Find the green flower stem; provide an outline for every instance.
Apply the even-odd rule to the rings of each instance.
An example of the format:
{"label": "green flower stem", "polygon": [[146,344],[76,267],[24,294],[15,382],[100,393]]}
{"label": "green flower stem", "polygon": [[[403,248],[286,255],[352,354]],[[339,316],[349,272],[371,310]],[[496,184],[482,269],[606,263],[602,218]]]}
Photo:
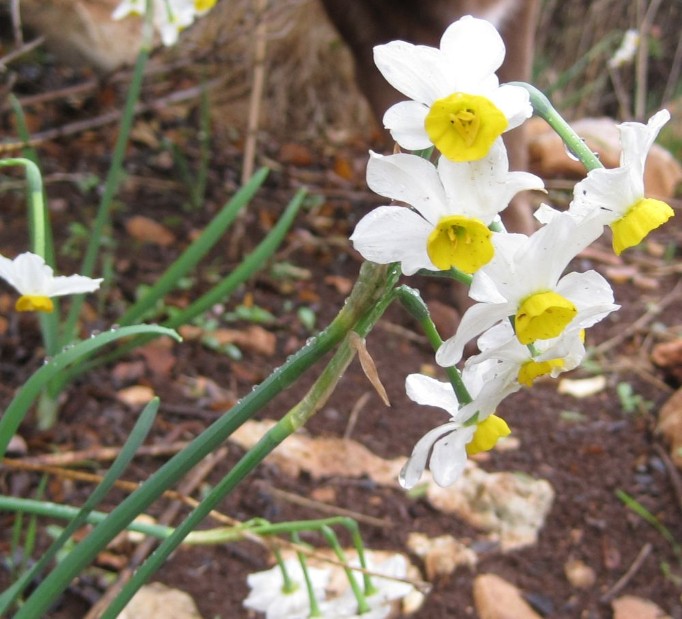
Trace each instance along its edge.
{"label": "green flower stem", "polygon": [[[101,239],[109,220],[110,209],[122,179],[124,157],[135,115],[136,105],[139,99],[145,69],[153,44],[153,32],[151,2],[148,1],[143,23],[142,39],[125,105],[122,114],[110,167],[106,178],[104,192],[95,218],[79,274],[89,277],[93,274],[100,247]],[[62,331],[61,345],[67,345],[74,339],[78,318],[86,295],[73,295],[70,309]]]}
{"label": "green flower stem", "polygon": [[292,580],[290,576],[284,560],[283,560],[281,552],[278,547],[274,547],[273,552],[275,556],[276,561],[279,567],[282,574],[283,582],[282,588],[282,592],[287,593],[292,593],[296,588],[296,584]]}
{"label": "green flower stem", "polygon": [[[309,617],[320,617],[322,616],[311,579],[308,570],[306,556],[301,552],[297,552],[297,557],[301,566],[305,581],[309,600],[310,608]],[[298,533],[294,532],[291,536],[293,542],[298,545],[302,543]]]}
{"label": "green flower stem", "polygon": [[46,215],[43,191],[43,183],[41,173],[37,165],[31,160],[24,158],[9,158],[0,160],[0,167],[22,165],[26,170],[26,176],[28,187],[28,204],[29,218],[32,241],[32,252],[44,259],[46,258]]}
{"label": "green flower stem", "polygon": [[[358,614],[362,614],[369,611],[370,607],[362,590],[357,583],[352,570],[348,567],[343,567],[352,590],[358,602]],[[335,534],[331,528],[326,526],[321,528],[321,532],[330,546],[337,556],[340,562],[347,566],[348,562],[345,554]]]}
{"label": "green flower stem", "polygon": [[[234,430],[261,409],[279,393],[293,384],[302,374],[336,346],[369,310],[376,307],[378,301],[394,283],[394,279],[387,276],[388,267],[364,262],[351,295],[332,323],[310,343],[292,356],[275,372],[196,438],[181,452],[172,458],[113,510],[104,522],[98,525],[42,582],[19,610],[15,619],[26,619],[43,616],[52,601],[64,591],[72,580],[93,560],[99,551],[140,514],[144,512],[161,494],[175,483],[208,454],[215,450]],[[173,542],[172,551],[194,526],[193,520],[187,529],[183,528]],[[259,462],[273,447],[269,447],[257,457]],[[113,612],[109,617],[117,616]]]}
{"label": "green flower stem", "polygon": [[[79,516],[81,508],[45,501],[0,495],[0,511],[4,511],[33,514],[35,515],[63,520],[71,520]],[[173,531],[171,527],[140,521],[132,521],[125,530],[138,532],[150,537],[161,539],[167,538]],[[90,524],[100,524],[109,514],[98,511],[90,511],[83,521]]]}
{"label": "green flower stem", "polygon": [[[397,296],[401,303],[414,318],[418,321],[434,351],[437,351],[443,343],[434,323],[430,316],[430,313],[418,290],[402,285],[396,289]],[[444,368],[449,380],[452,385],[460,405],[464,405],[473,401],[462,379],[459,370],[454,366]]]}
{"label": "green flower stem", "polygon": [[577,157],[588,171],[604,167],[597,157],[556,110],[552,105],[548,98],[539,90],[532,85],[522,82],[511,82],[511,85],[522,87],[529,92],[532,106],[535,113],[546,121],[562,139],[571,153]]}
{"label": "green flower stem", "polygon": [[[193,511],[139,568],[107,610],[101,619],[114,619],[136,592],[182,542],[218,504],[226,496],[246,477],[285,439],[304,424],[313,414],[319,410],[331,393],[355,354],[355,350],[346,337],[327,366],[303,399],[295,406],[249,450],[233,468],[211,491]],[[400,273],[399,269],[364,262],[356,287],[373,273],[382,279],[371,279],[371,293],[362,304],[356,304],[353,292],[339,315],[350,308],[356,309],[355,320],[346,333],[352,329],[362,338],[368,333],[394,298],[394,287]],[[322,335],[302,349],[299,354],[319,347]],[[242,418],[234,408],[229,417]],[[147,488],[152,480],[146,482]]]}

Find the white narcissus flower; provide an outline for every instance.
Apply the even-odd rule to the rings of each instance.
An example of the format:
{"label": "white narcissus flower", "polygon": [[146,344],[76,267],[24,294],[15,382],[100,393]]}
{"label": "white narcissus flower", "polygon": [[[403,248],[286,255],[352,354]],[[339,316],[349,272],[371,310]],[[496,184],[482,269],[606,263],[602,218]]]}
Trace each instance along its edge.
{"label": "white narcissus flower", "polygon": [[[586,178],[575,186],[573,200],[567,212],[579,221],[593,220],[602,226],[610,225],[613,235],[613,249],[617,255],[629,247],[637,245],[653,230],[659,227],[675,214],[672,208],[663,201],[644,197],[644,169],[647,156],[661,128],[671,118],[668,110],[661,110],[649,119],[647,124],[628,122],[619,125],[622,147],[620,167],[612,169],[598,168],[589,172]],[[540,221],[547,221],[557,215],[555,211],[543,205],[537,216]]]}
{"label": "white narcissus flower", "polygon": [[542,180],[532,174],[509,171],[506,149],[499,138],[486,157],[476,162],[456,163],[440,156],[437,167],[417,155],[397,154],[386,156],[371,153],[367,171],[367,183],[372,190],[383,196],[406,203],[410,206],[382,206],[372,211],[359,222],[351,238],[355,248],[368,260],[383,264],[399,261],[404,274],[411,275],[420,269],[447,270],[453,267],[467,273],[473,273],[490,260],[494,252],[489,225],[520,190],[543,189]]}
{"label": "white narcissus flower", "polygon": [[[195,17],[203,15],[209,11],[215,4],[217,0],[151,0],[152,4],[154,26],[159,33],[163,44],[167,46],[173,45],[177,42],[179,33],[193,23]],[[116,20],[121,19],[129,15],[144,15],[146,8],[146,0],[123,0],[113,12],[112,18]]]}
{"label": "white narcissus flower", "polygon": [[[365,550],[366,570],[372,573],[371,580],[373,591],[369,592],[365,591],[366,600],[370,608],[368,612],[357,614],[357,600],[349,586],[342,594],[321,604],[320,609],[323,617],[337,619],[381,619],[390,615],[392,611],[392,603],[403,598],[413,591],[414,587],[410,584],[397,579],[408,579],[408,562],[404,555],[396,553],[381,560],[371,551]],[[358,557],[348,562],[351,567],[361,567]],[[354,577],[359,580],[362,576],[360,572],[354,572]],[[381,574],[389,578],[383,578],[373,574]]]}
{"label": "white narcissus flower", "polygon": [[0,255],[0,276],[4,279],[21,294],[15,305],[16,311],[30,311],[53,312],[53,303],[50,297],[92,292],[98,289],[102,280],[76,275],[55,277],[52,268],[46,264],[43,258],[35,254],[27,252],[21,254],[12,260]]}
{"label": "white narcissus flower", "polygon": [[503,381],[509,385],[516,384],[530,387],[538,377],[548,375],[555,378],[560,374],[576,368],[585,356],[584,329],[566,329],[559,337],[549,340],[537,340],[532,347],[521,344],[516,337],[510,322],[504,320],[482,334],[477,343],[481,353],[469,358],[465,364],[468,366],[497,359],[498,365],[495,371],[499,379],[506,377]]}
{"label": "white narcissus flower", "polygon": [[561,277],[570,260],[599,236],[601,228],[590,222],[577,223],[567,212],[553,218],[548,224],[530,236],[519,234],[497,235],[495,257],[474,275],[469,294],[477,303],[466,311],[454,336],[447,340],[436,353],[436,361],[443,366],[452,366],[459,362],[466,343],[498,322],[513,317],[516,337],[524,345],[537,341],[557,338],[569,325],[574,329],[583,329],[591,326],[619,307],[613,304],[613,292],[608,282],[595,271],[580,273],[573,272]]}
{"label": "white narcissus flower", "polygon": [[457,480],[466,466],[467,456],[492,449],[500,437],[508,436],[510,431],[505,421],[493,413],[501,401],[507,396],[520,388],[505,376],[498,376],[495,371],[498,364],[494,362],[485,362],[467,366],[462,373],[462,379],[473,401],[461,406],[451,385],[420,374],[410,374],[406,380],[407,396],[418,404],[441,408],[450,414],[450,420],[428,432],[418,441],[400,474],[400,484],[406,488],[411,488],[418,482],[426,466],[427,460],[435,482],[442,487],[449,486]]}
{"label": "white narcissus flower", "polygon": [[[288,574],[295,586],[294,590],[290,592],[284,591],[284,583],[281,568],[277,564],[270,570],[249,574],[246,581],[251,589],[248,597],[243,602],[243,607],[265,613],[266,619],[308,619],[310,611],[310,603],[304,575],[298,558],[284,561]],[[307,567],[308,574],[311,581],[314,594],[319,601],[325,597],[325,590],[330,577],[330,570]]]}
{"label": "white narcissus flower", "polygon": [[386,112],[383,121],[397,143],[408,150],[420,150],[435,145],[444,156],[455,161],[470,161],[484,157],[493,143],[502,133],[519,125],[532,114],[528,93],[524,88],[510,85],[500,85],[495,72],[503,62],[506,53],[502,38],[491,23],[466,15],[448,27],[441,39],[439,49],[400,41],[394,41],[374,48],[374,59],[379,70],[391,85],[412,100],[397,103]]}

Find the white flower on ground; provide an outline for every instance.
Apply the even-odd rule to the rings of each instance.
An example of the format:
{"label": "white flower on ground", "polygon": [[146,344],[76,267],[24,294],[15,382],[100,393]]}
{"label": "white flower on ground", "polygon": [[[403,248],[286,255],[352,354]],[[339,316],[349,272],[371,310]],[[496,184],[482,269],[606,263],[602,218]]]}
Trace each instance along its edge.
{"label": "white flower on ground", "polygon": [[21,254],[12,260],[0,255],[0,276],[4,279],[21,294],[15,305],[16,311],[30,311],[53,312],[53,303],[50,297],[92,292],[98,289],[102,280],[76,275],[55,277],[52,268],[46,264],[42,257],[32,253],[27,252]]}
{"label": "white flower on ground", "polygon": [[359,222],[351,238],[355,248],[368,260],[383,264],[399,261],[404,274],[411,275],[420,269],[447,270],[454,267],[467,273],[473,273],[490,260],[494,252],[491,232],[488,227],[519,190],[543,189],[542,180],[532,174],[509,171],[506,149],[499,138],[486,157],[476,162],[456,163],[440,156],[437,167],[417,155],[397,154],[386,156],[371,153],[367,171],[367,183],[371,189],[382,196],[403,202],[410,206],[382,206],[373,210]]}
{"label": "white flower on ground", "polygon": [[[265,613],[266,619],[308,619],[310,611],[310,604],[304,575],[298,558],[293,558],[285,561],[285,565],[290,578],[296,587],[290,592],[284,591],[284,582],[282,572],[278,564],[266,571],[249,574],[247,578],[247,582],[250,588],[250,593],[243,603],[243,607]],[[319,602],[324,598],[326,587],[330,577],[330,570],[314,568],[308,566],[307,569],[315,596]]]}
{"label": "white flower on ground", "polygon": [[608,282],[595,271],[580,273],[573,272],[561,277],[570,260],[600,235],[600,227],[586,221],[579,225],[570,215],[563,213],[553,218],[548,224],[530,236],[519,234],[497,235],[495,257],[474,275],[469,295],[478,302],[466,311],[454,336],[447,340],[436,353],[436,361],[443,366],[452,366],[459,362],[466,343],[498,322],[513,317],[516,337],[524,345],[557,337],[569,326],[574,329],[583,329],[593,325],[619,306],[613,305],[613,292]]}
{"label": "white flower on ground", "polygon": [[[195,17],[203,15],[209,11],[215,4],[217,0],[151,0],[152,4],[154,26],[159,33],[164,45],[169,46],[173,45],[177,42],[179,33],[193,23]],[[146,8],[146,0],[123,0],[112,13],[112,18],[116,20],[121,19],[129,15],[144,15]]]}
{"label": "white flower on ground", "polygon": [[467,456],[492,449],[500,437],[508,436],[510,431],[505,421],[494,414],[495,409],[506,396],[521,388],[506,376],[497,374],[498,364],[493,361],[467,366],[462,373],[462,379],[473,401],[461,406],[451,385],[420,374],[410,374],[406,380],[407,396],[418,404],[441,408],[450,415],[450,420],[428,432],[418,441],[400,475],[400,484],[406,488],[412,488],[419,480],[428,462],[435,482],[442,487],[449,486],[457,480],[466,466]]}
{"label": "white flower on ground", "polygon": [[[602,226],[610,225],[613,235],[613,249],[617,255],[629,247],[637,245],[653,230],[659,227],[674,215],[672,208],[663,201],[644,197],[644,169],[647,156],[660,130],[670,117],[668,110],[661,110],[652,117],[647,124],[628,122],[619,125],[622,147],[620,167],[612,169],[601,168],[590,171],[585,179],[574,187],[574,197],[568,211],[577,221],[593,220]],[[538,213],[539,221],[547,221],[556,216],[556,212],[544,206]]]}
{"label": "white flower on ground", "polygon": [[[372,574],[371,581],[374,590],[366,595],[366,600],[370,607],[369,612],[357,615],[357,600],[349,587],[338,597],[321,604],[322,617],[332,619],[350,619],[354,618],[363,619],[381,619],[390,615],[392,603],[403,598],[413,591],[414,587],[410,584],[393,578],[404,579],[408,577],[408,563],[404,555],[398,554],[393,554],[383,559],[378,559],[372,551],[365,551],[365,557],[367,564],[367,570],[375,574],[381,574],[389,578],[382,578]],[[361,567],[358,557],[348,562],[351,567]],[[359,583],[363,579],[362,572],[352,572]]]}
{"label": "white flower on ground", "polygon": [[379,70],[391,85],[412,100],[397,103],[386,112],[383,122],[399,145],[410,150],[420,150],[435,145],[445,157],[455,161],[470,161],[484,157],[495,140],[504,132],[521,124],[532,112],[528,93],[524,88],[510,85],[500,85],[495,72],[503,62],[506,52],[501,36],[489,22],[466,15],[448,27],[441,39],[439,49],[400,41],[394,41],[374,48],[374,59]]}

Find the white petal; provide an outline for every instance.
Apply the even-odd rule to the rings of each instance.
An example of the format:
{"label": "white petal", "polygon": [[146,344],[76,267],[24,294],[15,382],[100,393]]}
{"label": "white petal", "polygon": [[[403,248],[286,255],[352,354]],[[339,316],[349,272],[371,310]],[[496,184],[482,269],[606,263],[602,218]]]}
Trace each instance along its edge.
{"label": "white petal", "polygon": [[572,301],[576,306],[578,313],[572,322],[571,327],[587,328],[597,323],[610,313],[620,307],[613,304],[614,298],[612,288],[605,278],[595,271],[588,271],[583,273],[572,272],[568,274],[559,281],[557,288],[558,293]]}
{"label": "white petal", "polygon": [[22,294],[32,294],[50,296],[48,291],[53,277],[53,271],[51,267],[47,265],[42,257],[32,253],[27,252],[21,254],[14,259],[13,264],[15,281],[12,285]]}
{"label": "white petal", "polygon": [[585,179],[576,184],[574,191],[574,197],[568,212],[579,221],[594,219],[603,225],[607,225],[621,218],[630,208],[635,203],[644,196],[643,178],[641,174],[633,174],[632,170],[623,167],[612,169],[601,168],[590,171]]}
{"label": "white petal", "polygon": [[508,119],[508,125],[505,131],[507,131],[517,127],[532,115],[532,105],[531,105],[528,91],[524,88],[507,84],[503,84],[488,95],[490,99]]}
{"label": "white petal", "polygon": [[388,109],[383,118],[384,127],[389,130],[394,140],[402,147],[409,150],[421,150],[433,146],[424,128],[424,122],[429,110],[425,105],[414,101],[404,101],[394,105]]}
{"label": "white petal", "polygon": [[440,218],[446,214],[446,196],[436,167],[426,159],[413,155],[403,153],[386,156],[382,156],[371,152],[367,170],[367,184],[372,190],[380,195],[405,202],[416,208],[426,220],[435,226]]}
{"label": "white petal", "polygon": [[404,41],[392,41],[392,42],[374,47],[374,60],[377,67],[388,82],[397,90],[413,100],[429,106],[433,101],[444,96],[447,92],[448,76],[450,72],[441,52],[437,49],[431,47],[411,44]]}
{"label": "white petal", "polygon": [[85,293],[92,292],[98,289],[103,279],[93,279],[88,277],[77,275],[59,276],[55,278],[50,282],[46,296],[61,296],[71,294]]}
{"label": "white petal", "polygon": [[447,58],[457,77],[456,89],[465,92],[472,92],[471,88],[494,73],[501,65],[505,56],[505,47],[501,37],[495,28],[490,22],[470,16],[464,16],[448,27],[442,36],[440,46],[443,53]]}
{"label": "white petal", "polygon": [[602,227],[587,221],[579,224],[567,213],[563,213],[553,219],[545,226],[531,235],[517,263],[517,273],[523,274],[524,280],[516,290],[517,296],[509,299],[516,305],[530,294],[537,291],[554,289],[561,275],[571,260],[581,251],[601,235]]}
{"label": "white petal", "polygon": [[643,174],[645,161],[648,154],[661,129],[670,120],[670,113],[665,109],[658,112],[651,117],[646,126],[640,123],[630,122],[623,123],[618,127],[621,135],[621,141],[623,149],[621,157],[621,166],[628,167],[634,167],[638,170],[639,176]]}
{"label": "white petal", "polygon": [[465,447],[472,439],[475,432],[476,426],[472,426],[459,429],[446,435],[434,444],[429,466],[435,482],[442,487],[450,486],[460,477],[466,465],[467,457]]}
{"label": "white petal", "polygon": [[406,392],[409,398],[418,404],[437,407],[447,411],[452,417],[457,413],[459,406],[456,395],[451,384],[446,382],[442,382],[421,374],[410,374],[406,379]]}
{"label": "white petal", "polygon": [[420,439],[414,447],[411,455],[401,470],[399,479],[401,486],[408,489],[413,487],[419,480],[425,468],[428,457],[434,442],[444,435],[454,431],[459,428],[459,424],[453,422],[449,422],[431,430]]}
{"label": "white petal", "polygon": [[356,250],[367,260],[381,264],[387,264],[393,262],[401,262],[401,268],[406,275],[411,275],[421,269],[439,270],[429,259],[427,252],[427,239],[433,227],[418,214],[406,207],[383,206],[375,209],[360,220],[350,238]]}
{"label": "white petal", "polygon": [[482,304],[473,305],[466,311],[454,336],[445,341],[438,350],[435,357],[438,364],[444,367],[452,366],[460,361],[465,344],[490,327],[498,321],[507,317],[511,313],[509,304]]}

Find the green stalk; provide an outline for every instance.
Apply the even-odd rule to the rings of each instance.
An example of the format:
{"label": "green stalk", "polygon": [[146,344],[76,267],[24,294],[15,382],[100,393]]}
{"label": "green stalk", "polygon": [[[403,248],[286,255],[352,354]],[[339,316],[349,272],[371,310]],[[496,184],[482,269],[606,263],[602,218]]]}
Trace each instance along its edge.
{"label": "green stalk", "polygon": [[348,562],[344,552],[335,534],[331,528],[326,526],[320,529],[326,540],[332,548],[340,562],[345,565],[344,569],[351,588],[358,602],[358,614],[362,614],[368,612],[370,608],[363,591],[357,583],[352,570],[347,566]]}
{"label": "green stalk", "polygon": [[135,325],[101,333],[96,336],[80,342],[69,348],[62,351],[51,360],[34,372],[18,391],[0,418],[0,459],[6,452],[7,446],[32,405],[46,385],[73,363],[104,346],[109,344],[119,339],[143,333],[153,333],[157,335],[166,335],[180,341],[180,336],[174,331],[154,325]]}
{"label": "green stalk", "polygon": [[263,167],[234,196],[212,220],[199,237],[195,239],[176,261],[168,268],[146,294],[126,311],[118,320],[118,324],[125,325],[134,323],[156,304],[158,300],[175,287],[180,279],[199,262],[221,237],[244,206],[248,204],[267,177],[269,170]]}
{"label": "green stalk", "polygon": [[[100,240],[108,223],[111,206],[122,179],[124,157],[135,115],[135,110],[140,94],[146,64],[149,57],[153,42],[152,11],[147,1],[147,9],[145,13],[140,51],[137,57],[124,109],[121,118],[111,163],[105,183],[104,193],[95,218],[79,274],[89,277],[93,274],[100,247]],[[73,295],[71,306],[63,329],[61,345],[69,344],[75,337],[76,325],[84,300],[84,295]]]}
{"label": "green stalk", "polygon": [[529,92],[531,104],[535,113],[544,119],[561,138],[571,153],[578,158],[588,171],[604,167],[597,157],[556,110],[552,105],[548,98],[539,90],[532,85],[522,82],[511,82],[512,85],[524,88]]}
{"label": "green stalk", "polygon": [[[239,265],[232,273],[187,307],[162,324],[167,328],[176,328],[189,323],[197,316],[219,302],[225,301],[235,289],[253,275],[267,261],[280,245],[296,215],[305,197],[305,190],[301,189],[295,195],[274,227],[255,249]],[[53,394],[58,394],[68,382],[84,372],[114,360],[152,340],[154,336],[142,336],[132,338],[123,345],[111,353],[82,363],[64,373],[50,385]]]}
{"label": "green stalk", "polygon": [[[305,581],[310,607],[309,617],[318,617],[322,616],[315,594],[313,585],[308,570],[306,556],[302,553],[297,551],[297,557],[301,566]],[[302,543],[298,533],[294,532],[291,536],[293,542],[299,545]]]}
{"label": "green stalk", "polygon": [[[69,507],[70,513],[67,517],[71,520],[59,536],[32,566],[29,570],[23,571],[21,577],[0,595],[0,616],[3,616],[29,583],[36,579],[39,573],[43,571],[76,531],[81,526],[86,522],[97,522],[90,519],[94,509],[103,499],[119,478],[132,460],[139,447],[144,441],[155,419],[159,404],[158,398],[154,398],[144,408],[123,447],[102,480],[90,494],[81,508],[73,508]],[[30,511],[34,514],[39,513],[50,516],[54,516],[53,512],[37,512],[21,507],[22,503],[17,503],[18,507],[11,507],[12,497],[4,497],[0,496],[0,509],[11,509],[21,511]],[[33,501],[41,506],[48,505],[42,501]],[[17,501],[25,501],[22,499],[13,499]],[[97,512],[95,518],[101,515]],[[101,514],[102,519],[107,515]]]}
{"label": "green stalk", "polygon": [[39,168],[34,162],[27,158],[7,158],[0,161],[0,167],[15,166],[19,165],[25,167],[28,190],[28,194],[27,198],[29,217],[29,223],[31,232],[32,252],[44,259],[46,258],[46,214],[44,200],[42,175]]}
{"label": "green stalk", "polygon": [[[418,290],[402,285],[396,289],[396,293],[399,300],[403,306],[418,322],[435,352],[444,344],[430,316],[430,313]],[[459,370],[454,366],[444,368],[449,380],[452,385],[460,405],[462,406],[473,401],[462,379]]]}
{"label": "green stalk", "polygon": [[[0,495],[0,511],[15,512],[22,514],[29,514],[63,520],[72,520],[79,516],[82,508],[45,501]],[[173,528],[165,526],[142,521],[132,521],[125,530],[138,532],[153,538],[164,539],[172,532]],[[98,511],[89,511],[81,523],[96,524],[101,523],[109,514]],[[0,602],[5,602],[5,596],[7,592],[3,592]],[[3,611],[7,609],[2,605]]]}
{"label": "green stalk", "polygon": [[[346,337],[332,359],[303,399],[295,406],[249,450],[233,468],[175,530],[138,569],[100,619],[114,619],[136,592],[182,542],[218,504],[227,495],[264,460],[266,456],[286,438],[303,425],[326,401],[354,356],[355,350]],[[349,326],[362,338],[368,333],[393,299],[393,288],[399,276],[399,269],[393,267],[378,285],[369,303],[359,307],[352,300],[352,294],[342,311],[354,306],[358,309],[355,325]],[[364,270],[387,273],[386,267],[364,262],[358,283],[362,282]],[[316,348],[319,344],[319,338],[309,346]]]}
{"label": "green stalk", "polygon": [[[51,603],[67,588],[69,584],[121,530],[147,509],[163,492],[173,485],[202,459],[217,448],[235,429],[261,409],[282,391],[290,386],[307,370],[338,344],[370,308],[374,308],[378,299],[384,296],[388,270],[386,266],[364,263],[357,281],[347,301],[334,320],[311,344],[307,345],[288,359],[281,367],[240,401],[235,407],[217,420],[196,438],[181,452],[172,458],[113,510],[104,522],[98,525],[43,581],[26,601],[14,619],[30,619],[44,615]],[[181,529],[179,540],[183,539],[190,530]],[[270,451],[272,447],[262,452],[259,462]],[[173,549],[177,545],[175,537]]]}

